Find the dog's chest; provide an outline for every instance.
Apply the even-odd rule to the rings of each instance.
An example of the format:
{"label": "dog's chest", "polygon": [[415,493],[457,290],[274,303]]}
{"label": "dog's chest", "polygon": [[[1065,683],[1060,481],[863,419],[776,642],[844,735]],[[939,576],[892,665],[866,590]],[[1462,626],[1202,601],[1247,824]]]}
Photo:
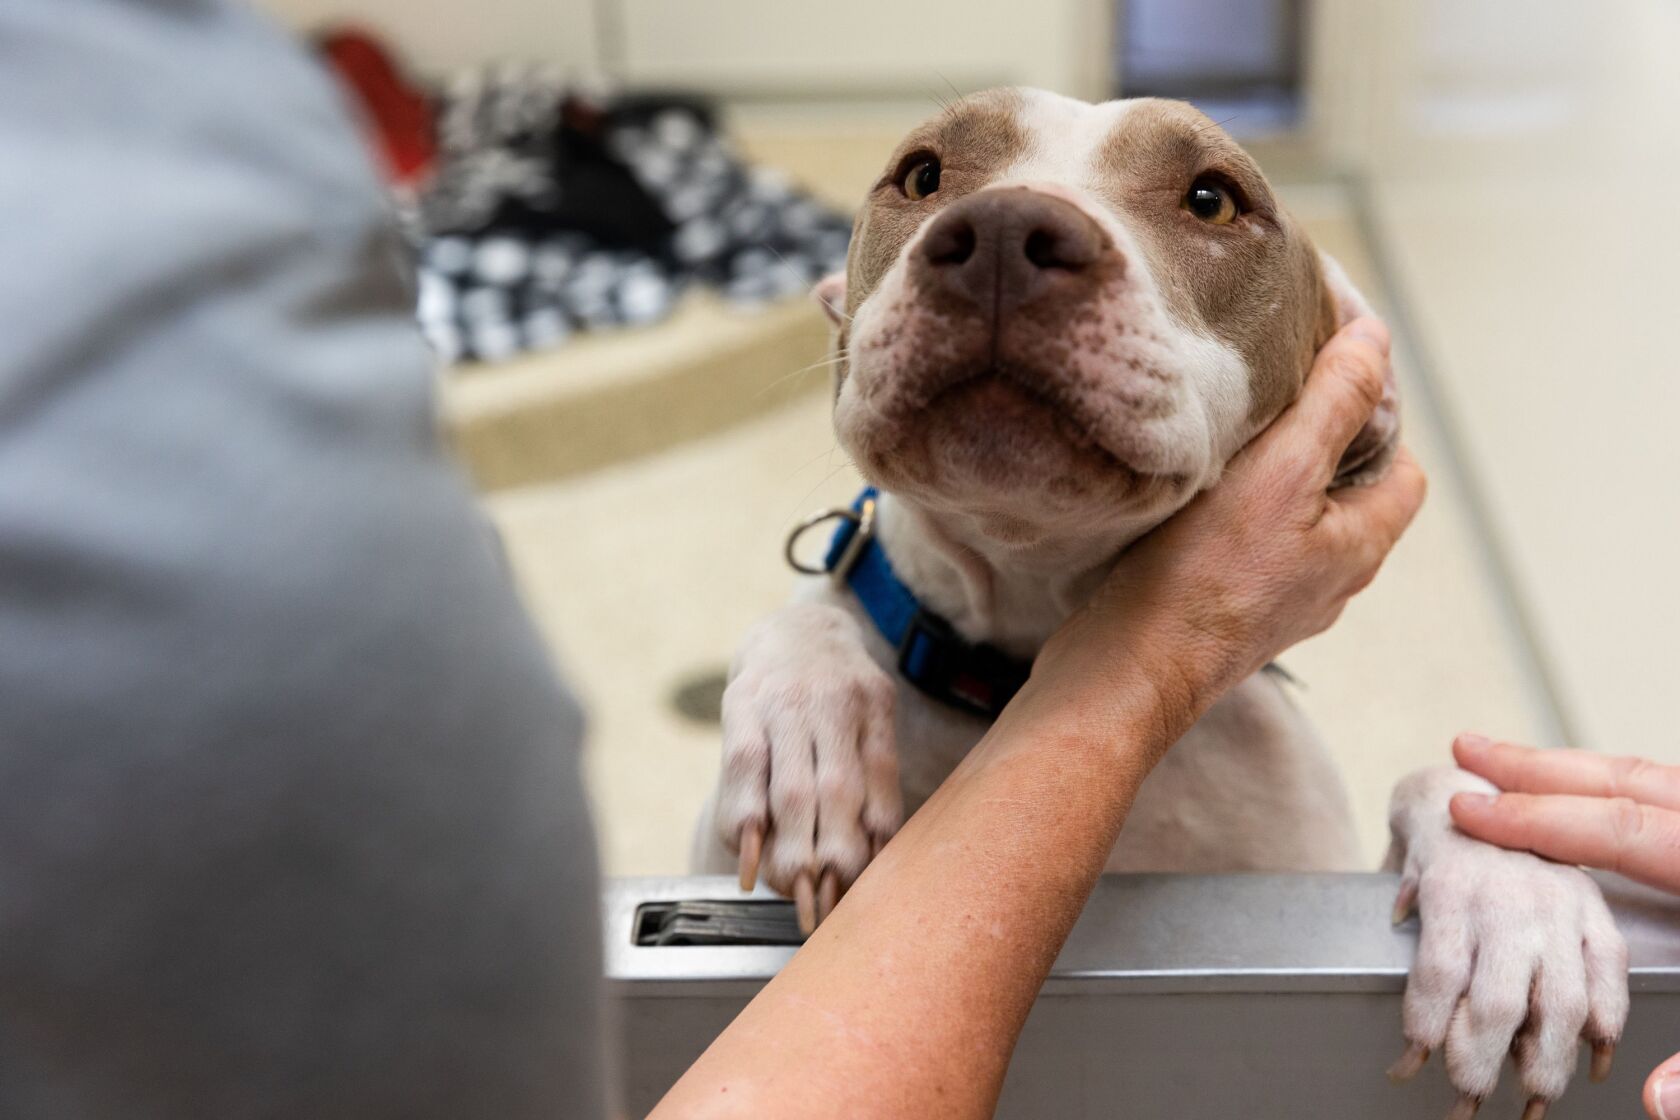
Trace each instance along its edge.
{"label": "dog's chest", "polygon": [[[1248,678],[1218,702],[1162,759],[1140,790],[1106,870],[1113,871],[1354,870],[1361,866],[1347,798],[1338,773],[1308,721],[1270,673]],[[826,587],[815,594],[857,616],[870,655],[898,681],[895,727],[905,814],[914,813],[988,730],[989,722],[926,696],[896,673],[897,651],[886,643],[854,598]]]}

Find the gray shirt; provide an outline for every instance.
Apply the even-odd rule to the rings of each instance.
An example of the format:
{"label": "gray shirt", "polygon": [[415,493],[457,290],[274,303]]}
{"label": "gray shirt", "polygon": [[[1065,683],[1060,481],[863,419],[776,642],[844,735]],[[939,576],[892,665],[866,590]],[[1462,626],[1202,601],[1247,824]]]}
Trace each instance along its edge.
{"label": "gray shirt", "polygon": [[578,777],[580,723],[499,564],[489,532],[433,430],[432,361],[416,333],[381,190],[331,81],[276,29],[220,0],[3,0],[0,4],[0,1117],[597,1117],[603,1112],[594,846]]}

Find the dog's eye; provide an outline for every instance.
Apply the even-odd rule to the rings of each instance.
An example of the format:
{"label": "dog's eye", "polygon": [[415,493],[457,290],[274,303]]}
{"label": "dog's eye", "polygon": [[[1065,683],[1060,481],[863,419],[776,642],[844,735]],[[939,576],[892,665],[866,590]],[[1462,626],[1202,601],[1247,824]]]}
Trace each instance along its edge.
{"label": "dog's eye", "polygon": [[1214,178],[1202,177],[1192,183],[1183,200],[1184,207],[1197,218],[1210,224],[1219,225],[1229,224],[1239,216],[1240,210],[1234,191]]}
{"label": "dog's eye", "polygon": [[938,190],[940,181],[941,167],[937,158],[930,156],[916,161],[908,169],[901,182],[902,189],[908,198],[914,201],[922,199]]}

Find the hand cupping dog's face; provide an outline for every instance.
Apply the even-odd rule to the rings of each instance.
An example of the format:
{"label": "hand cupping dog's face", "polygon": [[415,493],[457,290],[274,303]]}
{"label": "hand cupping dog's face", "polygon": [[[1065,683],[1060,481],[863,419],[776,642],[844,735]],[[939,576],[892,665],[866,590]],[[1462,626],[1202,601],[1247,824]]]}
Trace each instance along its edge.
{"label": "hand cupping dog's face", "polygon": [[[1295,397],[1315,350],[1360,301],[1334,269],[1329,270],[1276,201],[1254,161],[1211,120],[1183,103],[1145,99],[1092,105],[1038,91],[1003,90],[968,97],[906,137],[859,213],[845,283],[830,282],[821,293],[841,319],[835,425],[842,444],[871,481],[936,509],[972,517],[982,534],[1005,545],[1069,537],[1131,537],[1157,523],[1217,478],[1226,461]],[[1395,434],[1391,409],[1386,429],[1362,441],[1379,455]]]}

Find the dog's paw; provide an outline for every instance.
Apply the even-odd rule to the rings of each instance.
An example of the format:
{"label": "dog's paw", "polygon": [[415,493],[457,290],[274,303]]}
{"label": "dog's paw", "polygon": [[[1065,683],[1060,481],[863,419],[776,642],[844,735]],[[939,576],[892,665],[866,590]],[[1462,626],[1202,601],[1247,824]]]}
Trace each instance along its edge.
{"label": "dog's paw", "polygon": [[741,884],[749,890],[760,870],[772,888],[797,900],[801,925],[809,932],[900,826],[902,809],[893,727],[896,682],[867,653],[857,621],[838,607],[795,603],[749,632],[722,700],[723,764],[715,819],[725,846],[740,855]]}
{"label": "dog's paw", "polygon": [[1448,830],[1412,847],[1403,869],[1397,921],[1416,903],[1422,930],[1404,1001],[1404,1031],[1410,1047],[1390,1073],[1398,1080],[1413,1075],[1432,1051],[1444,1050],[1447,1075],[1460,1094],[1452,1120],[1467,1119],[1497,1084],[1505,1054],[1511,1054],[1529,1103],[1523,1120],[1538,1120],[1563,1092],[1577,1067],[1579,1042],[1584,1038],[1592,1044],[1594,1080],[1605,1077],[1628,1010],[1626,947],[1596,883],[1580,869],[1488,845]]}

